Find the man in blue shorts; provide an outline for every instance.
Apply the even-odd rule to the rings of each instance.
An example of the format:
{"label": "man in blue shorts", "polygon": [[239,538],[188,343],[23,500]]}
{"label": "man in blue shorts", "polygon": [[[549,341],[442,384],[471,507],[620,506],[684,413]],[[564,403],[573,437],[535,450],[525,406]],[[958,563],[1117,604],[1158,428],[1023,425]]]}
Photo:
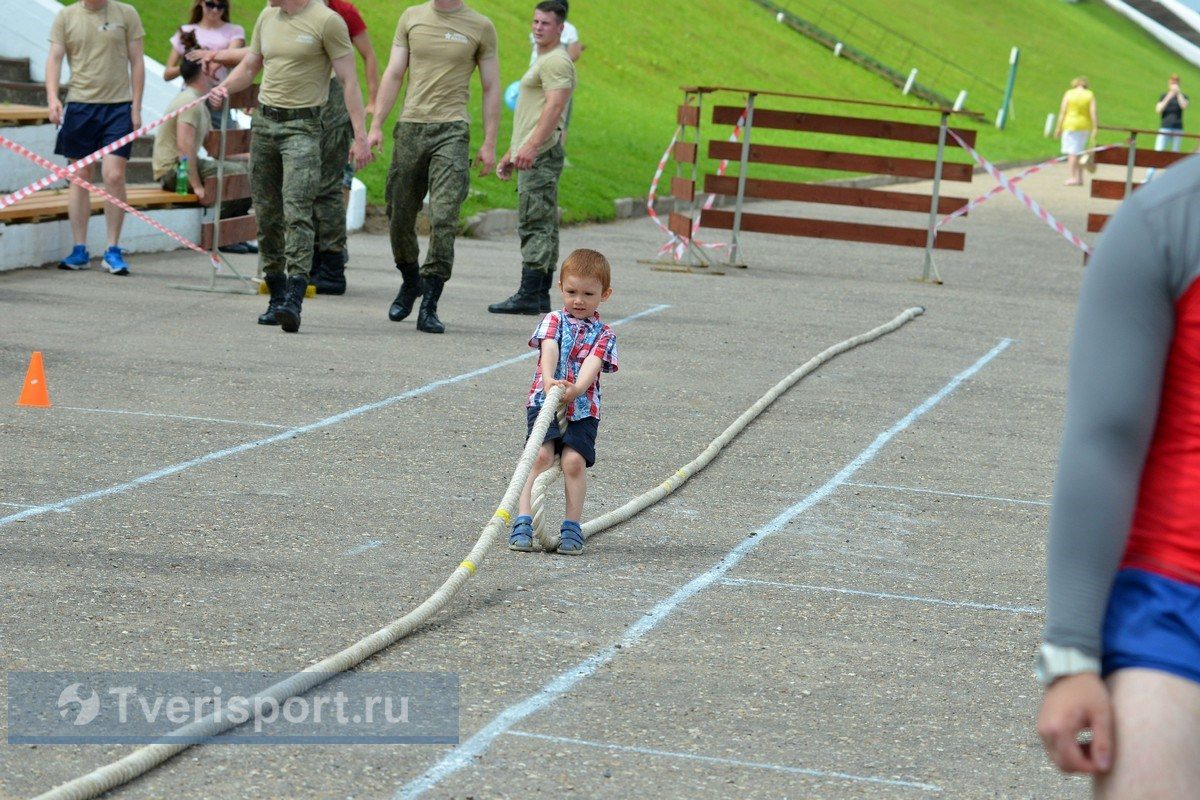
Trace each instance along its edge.
{"label": "man in blue shorts", "polygon": [[1200,786],[1200,202],[1200,158],[1183,161],[1125,200],[1104,231],[1083,281],[1070,362],[1066,421],[1050,519],[1046,629],[1038,660],[1038,675],[1046,689],[1037,727],[1047,752],[1060,770],[1094,775],[1096,796],[1106,800],[1195,797]]}
{"label": "man in blue shorts", "polygon": [[[46,86],[50,120],[61,127],[54,152],[73,162],[89,155],[140,127],[144,79],[143,46],[144,30],[136,9],[116,0],[80,0],[62,10],[54,19],[50,33],[50,52],[46,67]],[[87,268],[91,257],[87,248],[87,230],[91,211],[88,191],[74,184],[69,187],[68,213],[75,247],[59,264],[61,269],[78,270]],[[110,203],[105,205],[107,248],[102,259],[110,274],[129,275],[129,268],[118,245],[125,212]],[[103,157],[100,166],[106,192],[121,200],[126,198],[125,173],[132,146],[127,145]],[[61,67],[65,56],[71,72],[68,103],[64,109],[60,96]],[[93,183],[94,164],[80,170],[79,176]]]}

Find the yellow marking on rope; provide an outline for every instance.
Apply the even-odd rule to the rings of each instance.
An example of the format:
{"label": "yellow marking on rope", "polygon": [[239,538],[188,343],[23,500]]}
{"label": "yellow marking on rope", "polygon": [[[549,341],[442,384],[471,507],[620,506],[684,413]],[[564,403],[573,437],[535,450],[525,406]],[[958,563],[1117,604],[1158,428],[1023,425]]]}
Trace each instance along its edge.
{"label": "yellow marking on rope", "polygon": [[465,560],[458,566],[467,570],[469,574],[473,575],[477,569],[475,564],[468,560]]}
{"label": "yellow marking on rope", "polygon": [[681,469],[676,471],[676,475],[680,477],[681,478],[687,478],[687,476],[685,472]]}
{"label": "yellow marking on rope", "polygon": [[668,493],[672,491],[673,487],[669,480],[663,482],[660,486],[665,489]]}
{"label": "yellow marking on rope", "polygon": [[506,524],[511,524],[511,515],[507,511],[501,508],[495,512],[493,516],[501,518]]}

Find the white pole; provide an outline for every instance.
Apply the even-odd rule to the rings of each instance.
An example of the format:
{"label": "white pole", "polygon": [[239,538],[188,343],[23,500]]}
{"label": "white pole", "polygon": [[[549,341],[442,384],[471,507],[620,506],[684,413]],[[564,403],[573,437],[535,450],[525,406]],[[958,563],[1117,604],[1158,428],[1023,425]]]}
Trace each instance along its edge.
{"label": "white pole", "polygon": [[913,68],[903,88],[902,93],[906,95],[909,94],[915,81],[918,72],[918,68]]}

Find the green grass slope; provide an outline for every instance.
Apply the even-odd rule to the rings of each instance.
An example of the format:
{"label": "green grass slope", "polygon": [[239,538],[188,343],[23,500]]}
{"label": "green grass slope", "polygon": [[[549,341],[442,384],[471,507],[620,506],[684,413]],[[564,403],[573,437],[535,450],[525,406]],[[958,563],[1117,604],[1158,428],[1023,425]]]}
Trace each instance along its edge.
{"label": "green grass slope", "polygon": [[[652,5],[625,0],[575,0],[571,17],[587,47],[578,66],[580,80],[569,143],[570,167],[561,180],[560,201],[570,220],[611,218],[614,197],[643,196],[671,133],[682,84],[727,85],[840,98],[909,103],[894,87],[776,22],[771,14],[748,0],[660,0]],[[1015,117],[1004,132],[980,124],[979,150],[993,160],[1025,159],[1057,153],[1056,145],[1041,136],[1046,114],[1056,112],[1063,92],[1074,75],[1087,74],[1097,94],[1101,124],[1156,126],[1153,106],[1169,72],[1180,72],[1185,89],[1200,97],[1200,73],[1097,0],[1072,5],[1058,0],[1006,0],[997,4],[969,0],[908,0],[898,16],[893,0],[854,0],[853,7],[1002,87],[1012,45],[1023,49],[1015,97]],[[500,40],[502,84],[506,85],[520,78],[529,60],[528,25],[534,3],[527,0],[474,0],[471,5],[495,21]],[[147,28],[146,53],[165,61],[169,49],[168,38],[189,11],[187,0],[133,0]],[[396,21],[405,3],[358,0],[380,60],[386,64]],[[475,177],[463,216],[484,208],[516,207],[515,184]],[[763,101],[775,107],[936,122],[936,115],[782,99]],[[778,0],[799,15],[837,23],[845,4],[824,0]],[[381,158],[361,173],[373,203],[382,202],[390,143]],[[814,137],[809,144],[857,152],[885,152],[875,141]],[[249,31],[262,4],[233,0],[232,17]],[[472,149],[482,141],[478,82],[472,97]],[[888,42],[875,38],[863,42],[849,41],[887,61]],[[501,151],[507,144],[513,116],[505,108],[501,126]],[[994,115],[994,102],[985,96],[967,104]],[[755,141],[783,141],[779,136],[765,133]],[[938,68],[916,63],[925,76]],[[721,102],[735,105],[741,100],[729,94]],[[710,126],[713,136],[729,134]]]}

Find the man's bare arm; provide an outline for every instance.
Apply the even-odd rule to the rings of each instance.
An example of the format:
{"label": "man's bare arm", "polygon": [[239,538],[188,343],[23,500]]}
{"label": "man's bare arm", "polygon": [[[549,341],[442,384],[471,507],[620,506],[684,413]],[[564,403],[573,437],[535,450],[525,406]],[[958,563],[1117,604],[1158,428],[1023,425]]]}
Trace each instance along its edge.
{"label": "man's bare arm", "polygon": [[500,120],[501,93],[499,69],[499,61],[497,57],[491,57],[478,62],[483,98],[484,141],[477,155],[480,176],[490,173],[495,168],[496,162],[495,154]]}
{"label": "man's bare arm", "polygon": [[45,83],[48,101],[50,121],[55,125],[61,124],[63,116],[63,107],[59,95],[62,63],[65,57],[65,47],[59,43],[51,43],[45,71]]}
{"label": "man's bare arm", "polygon": [[363,61],[368,94],[368,100],[366,110],[367,114],[374,115],[380,80],[378,63],[374,48],[367,31],[363,31],[351,39],[352,43],[360,55]]}
{"label": "man's bare arm", "polygon": [[519,143],[517,152],[513,160],[515,167],[519,170],[529,169],[533,164],[541,147],[549,138],[557,126],[573,90],[569,89],[546,90],[546,100],[537,124],[525,142]]}
{"label": "man's bare arm", "polygon": [[408,48],[393,45],[387,66],[382,75],[376,101],[375,112],[368,135],[369,146],[373,149],[379,146],[382,140],[382,124],[391,113],[398,96],[408,66],[409,52]]}
{"label": "man's bare arm", "polygon": [[132,103],[131,113],[133,126],[136,130],[141,127],[141,111],[143,99],[145,80],[144,49],[144,42],[142,38],[128,42],[127,51],[131,69]]}
{"label": "man's bare arm", "polygon": [[353,54],[348,54],[332,61],[333,70],[343,85],[344,98],[354,132],[354,141],[349,155],[356,169],[362,169],[370,160],[370,149],[367,143],[367,133],[365,125],[365,111],[358,82]]}

